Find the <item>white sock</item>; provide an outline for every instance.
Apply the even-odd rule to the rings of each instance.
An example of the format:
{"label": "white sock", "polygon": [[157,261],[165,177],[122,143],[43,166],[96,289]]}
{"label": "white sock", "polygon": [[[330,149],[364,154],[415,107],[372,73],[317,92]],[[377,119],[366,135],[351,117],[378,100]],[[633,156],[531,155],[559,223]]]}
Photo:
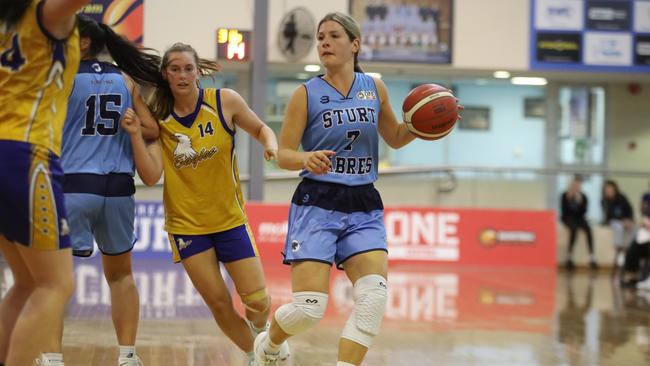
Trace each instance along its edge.
{"label": "white sock", "polygon": [[136,357],[135,356],[135,346],[124,346],[120,345],[119,348],[119,357],[132,358]]}
{"label": "white sock", "polygon": [[280,345],[275,344],[271,339],[269,334],[267,332],[266,338],[263,349],[264,349],[265,353],[270,354],[275,354],[279,353]]}
{"label": "white sock", "polygon": [[248,323],[251,329],[256,335],[266,330],[266,324],[260,328],[256,327],[252,321],[248,320],[246,320]]}
{"label": "white sock", "polygon": [[342,361],[338,361],[336,365],[337,366],[356,366],[353,364]]}
{"label": "white sock", "polygon": [[47,361],[63,362],[63,357],[62,353],[43,353],[43,358],[49,360]]}

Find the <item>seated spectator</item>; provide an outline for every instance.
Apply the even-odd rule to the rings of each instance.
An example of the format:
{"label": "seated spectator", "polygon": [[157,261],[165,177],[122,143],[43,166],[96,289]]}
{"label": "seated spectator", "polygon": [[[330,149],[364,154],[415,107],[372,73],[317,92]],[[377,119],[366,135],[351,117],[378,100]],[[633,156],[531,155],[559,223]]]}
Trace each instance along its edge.
{"label": "seated spectator", "polygon": [[612,276],[618,275],[619,265],[619,260],[624,254],[626,247],[631,241],[631,236],[634,228],[633,211],[628,199],[623,193],[621,193],[616,182],[612,180],[608,180],[604,183],[601,203],[603,211],[604,220],[604,224],[609,225],[612,231],[613,241],[613,245],[615,249],[615,254],[613,262],[613,269]]}

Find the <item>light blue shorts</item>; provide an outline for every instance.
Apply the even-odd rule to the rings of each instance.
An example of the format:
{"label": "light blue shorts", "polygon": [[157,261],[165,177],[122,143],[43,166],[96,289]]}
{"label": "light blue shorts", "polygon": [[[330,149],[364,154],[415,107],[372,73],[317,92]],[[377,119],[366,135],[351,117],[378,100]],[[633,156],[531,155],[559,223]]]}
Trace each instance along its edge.
{"label": "light blue shorts", "polygon": [[74,255],[84,257],[91,256],[94,246],[92,242],[96,241],[99,249],[104,255],[118,255],[131,251],[137,239],[134,233],[135,201],[133,196],[123,197],[106,197],[93,194],[81,193],[65,193],[65,201],[71,233],[71,240]]}
{"label": "light blue shorts", "polygon": [[387,245],[383,206],[379,194],[372,185],[356,186],[347,186],[304,179],[298,187],[293,197],[290,208],[288,230],[284,252],[284,264],[303,261],[315,261],[329,264],[336,263],[338,269],[342,269],[346,260],[354,255],[377,250],[387,251]]}

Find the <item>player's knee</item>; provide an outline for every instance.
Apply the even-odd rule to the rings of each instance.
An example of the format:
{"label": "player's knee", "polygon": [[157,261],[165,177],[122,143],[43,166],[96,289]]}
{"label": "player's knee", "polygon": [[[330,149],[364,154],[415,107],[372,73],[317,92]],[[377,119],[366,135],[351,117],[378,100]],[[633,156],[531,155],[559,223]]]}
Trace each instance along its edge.
{"label": "player's knee", "polygon": [[218,293],[214,293],[207,296],[203,296],[204,301],[205,301],[207,306],[209,307],[213,314],[230,314],[234,312],[234,307],[230,296],[228,293],[222,294]]}
{"label": "player's knee", "polygon": [[275,319],[284,332],[291,335],[298,334],[316,325],[324,316],[328,300],[328,294],[320,292],[303,291],[305,292],[295,292],[293,295],[293,302],[282,306],[275,312]]}
{"label": "player's knee", "polygon": [[353,295],[355,303],[353,312],[347,322],[343,332],[342,337],[353,341],[369,348],[374,338],[379,332],[381,321],[384,315],[387,301],[387,280],[382,276],[374,274],[365,276],[357,280],[354,286]]}
{"label": "player's knee", "polygon": [[245,308],[252,312],[261,313],[266,312],[270,307],[271,301],[266,288],[265,288],[246,294],[240,294],[241,300]]}

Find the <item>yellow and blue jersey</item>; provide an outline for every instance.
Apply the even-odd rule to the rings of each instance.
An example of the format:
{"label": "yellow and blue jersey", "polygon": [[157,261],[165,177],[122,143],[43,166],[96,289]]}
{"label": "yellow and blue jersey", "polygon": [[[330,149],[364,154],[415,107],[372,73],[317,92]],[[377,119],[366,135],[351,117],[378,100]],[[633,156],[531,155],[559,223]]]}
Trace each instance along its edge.
{"label": "yellow and blue jersey", "polygon": [[193,113],[184,117],[180,117],[173,113],[160,122],[160,139],[163,151],[164,175],[164,189],[163,198],[165,209],[165,231],[174,234],[199,235],[221,232],[247,223],[236,161],[234,139],[235,131],[228,126],[222,112],[220,90],[210,88],[200,90],[196,107]]}
{"label": "yellow and blue jersey", "polygon": [[77,28],[66,40],[56,40],[40,23],[43,1],[33,1],[19,22],[10,28],[5,23],[0,23],[0,106],[0,140],[11,140],[20,141],[47,148],[55,154],[60,156],[61,135],[67,109],[67,102],[80,61],[79,38]]}

